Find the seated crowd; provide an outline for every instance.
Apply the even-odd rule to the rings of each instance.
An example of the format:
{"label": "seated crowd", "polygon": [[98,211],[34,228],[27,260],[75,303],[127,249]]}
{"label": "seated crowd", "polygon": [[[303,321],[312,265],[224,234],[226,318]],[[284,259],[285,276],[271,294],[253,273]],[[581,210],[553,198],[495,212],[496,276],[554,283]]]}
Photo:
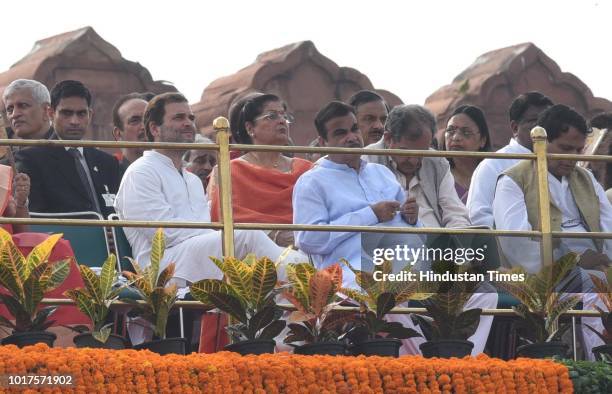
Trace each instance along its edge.
{"label": "seated crowd", "polygon": [[[540,230],[536,163],[530,160],[423,157],[337,153],[324,156],[310,154],[307,160],[274,152],[233,152],[230,164],[233,218],[234,222],[408,227],[417,228],[466,228],[474,226],[504,230]],[[29,211],[40,213],[94,211],[105,217],[113,213],[126,220],[205,222],[222,220],[216,152],[212,150],[182,150],[123,148],[115,157],[95,148],[43,147],[13,148],[18,173],[14,178],[14,195],[9,197],[3,216],[27,217]],[[476,106],[462,105],[453,111],[438,142],[436,116],[421,105],[399,105],[391,109],[379,94],[361,90],[346,101],[323,102],[313,124],[318,136],[309,146],[349,148],[418,150],[491,151],[491,139],[484,112]],[[287,262],[310,261],[319,269],[346,259],[354,267],[372,267],[372,249],[405,244],[416,250],[436,237],[411,233],[362,233],[354,232],[238,230],[234,232],[236,257],[253,253]],[[30,80],[16,80],[5,89],[2,97],[11,138],[82,140],[92,118],[92,94],[81,82],[69,80],[58,83],[49,92],[43,84]],[[193,111],[181,93],[133,93],[119,98],[112,111],[113,135],[119,141],[214,143],[197,132]],[[602,186],[589,171],[568,160],[548,160],[548,176],[552,230],[566,232],[612,232],[612,207]],[[535,125],[546,129],[548,153],[582,154],[590,128],[583,116],[563,104],[557,104],[538,91],[516,96],[508,111],[513,136],[499,153],[530,153],[534,150],[530,132]],[[254,93],[236,100],[229,112],[232,142],[243,144],[290,146],[291,106],[274,94]],[[204,256],[222,257],[222,233],[216,230],[167,228],[165,232],[166,248],[163,264],[177,262],[174,280],[181,288],[201,279],[222,277],[218,267]],[[600,272],[610,266],[612,240],[584,238],[559,238],[554,244],[555,259],[571,251],[581,254],[579,268],[572,273],[585,310],[603,306],[592,290],[588,273]],[[504,267],[521,267],[534,274],[542,267],[539,241],[523,237],[499,238],[499,259]],[[125,228],[135,260],[146,263],[150,258],[153,229]],[[465,307],[497,308],[498,296],[484,284]],[[494,317],[483,316],[471,340],[475,343],[473,354],[483,352]],[[589,330],[582,329],[586,349],[602,344],[600,339]],[[418,353],[419,339],[404,340],[403,353]],[[354,275],[345,267],[343,277],[345,287],[356,286]],[[425,259],[412,262],[417,270],[430,270],[432,262]],[[598,330],[603,329],[599,318],[581,319]],[[413,326],[407,315],[394,315],[389,318]]]}

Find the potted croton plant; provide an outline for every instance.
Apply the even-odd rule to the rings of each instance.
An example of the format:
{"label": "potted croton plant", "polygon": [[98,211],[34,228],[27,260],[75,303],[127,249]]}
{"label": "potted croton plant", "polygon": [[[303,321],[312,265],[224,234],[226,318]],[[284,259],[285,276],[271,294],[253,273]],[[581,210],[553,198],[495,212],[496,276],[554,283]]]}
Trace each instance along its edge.
{"label": "potted croton plant", "polygon": [[51,306],[39,308],[44,294],[60,286],[69,274],[69,259],[52,263],[48,261],[50,255],[53,248],[63,234],[52,235],[35,247],[26,258],[14,243],[10,234],[0,227],[0,283],[7,292],[0,293],[0,298],[7,308],[9,312],[15,319],[15,323],[4,317],[0,316],[0,325],[12,329],[12,334],[2,340],[2,344],[14,344],[20,347],[42,342],[52,347],[57,335],[45,330],[55,322],[48,319],[56,310],[58,306]]}
{"label": "potted croton plant", "polygon": [[[310,355],[314,354],[335,355],[345,355],[346,345],[340,341],[344,333],[342,329],[345,323],[351,319],[354,313],[348,312],[333,311],[334,307],[338,306],[342,300],[337,294],[342,285],[342,269],[337,263],[321,270],[316,270],[311,263],[298,263],[287,265],[288,288],[282,293],[296,309],[288,317],[288,323],[289,332],[284,341],[294,347],[294,354]],[[305,342],[299,346],[294,344],[296,342]]]}
{"label": "potted croton plant", "polygon": [[136,300],[126,299],[125,301],[135,304],[133,312],[147,321],[153,330],[154,340],[133,346],[134,349],[146,349],[161,354],[186,354],[187,341],[183,338],[166,338],[166,328],[169,314],[177,299],[177,285],[168,283],[174,275],[175,269],[175,263],[170,263],[160,273],[160,266],[165,250],[165,242],[163,229],[158,229],[153,237],[151,251],[150,264],[143,268],[134,260],[130,259],[135,272],[124,271],[123,275],[132,282],[134,289],[143,302]]}
{"label": "potted croton plant", "polygon": [[354,272],[356,282],[360,289],[343,288],[340,292],[359,303],[360,312],[348,330],[346,336],[352,344],[352,352],[356,354],[386,356],[398,357],[400,348],[402,344],[400,340],[420,336],[419,332],[404,326],[399,322],[386,321],[385,316],[397,305],[410,300],[420,300],[430,297],[428,293],[422,292],[417,282],[405,281],[378,281],[374,279],[376,271],[380,271],[383,275],[392,273],[392,264],[388,261],[376,266],[374,272],[358,270],[345,261],[346,265]]}
{"label": "potted croton plant", "polygon": [[525,275],[525,281],[505,282],[496,282],[497,285],[519,300],[521,304],[512,308],[521,319],[518,329],[519,337],[528,343],[517,348],[517,356],[536,358],[543,358],[556,356],[565,358],[569,347],[561,341],[562,334],[570,327],[569,321],[564,323],[558,320],[561,315],[574,307],[580,300],[580,296],[566,292],[562,285],[568,274],[577,266],[578,256],[573,252],[567,254],[551,265],[546,265],[536,274],[528,274],[520,267],[512,269],[511,273]]}
{"label": "potted croton plant", "polygon": [[228,325],[227,330],[234,343],[226,346],[226,350],[243,354],[256,354],[273,353],[275,346],[274,338],[278,336],[285,327],[287,322],[280,320],[283,312],[276,303],[275,297],[280,291],[277,285],[277,271],[276,264],[267,257],[259,258],[250,253],[242,260],[232,257],[227,257],[222,260],[211,258],[224,275],[224,280],[210,279],[204,279],[193,284],[190,288],[190,292],[195,299],[209,306],[213,306],[226,313],[231,317],[233,324]]}
{"label": "potted croton plant", "polygon": [[113,301],[117,300],[123,287],[112,287],[117,280],[118,274],[116,267],[116,255],[110,254],[104,263],[99,276],[94,273],[87,265],[79,265],[79,270],[86,288],[69,289],[63,294],[73,300],[79,310],[91,320],[92,327],[91,331],[85,326],[70,327],[80,333],[72,340],[77,347],[120,349],[126,348],[126,340],[122,337],[111,333],[112,323],[105,324],[110,310],[110,306]]}
{"label": "potted croton plant", "polygon": [[608,268],[606,275],[606,280],[604,280],[598,276],[591,274],[591,277],[595,287],[594,291],[597,292],[598,296],[604,304],[607,311],[597,306],[594,307],[599,311],[604,331],[601,333],[586,323],[585,326],[601,338],[604,344],[593,348],[592,351],[596,359],[612,361],[612,313],[609,312],[612,311],[612,268]]}
{"label": "potted croton plant", "polygon": [[[427,310],[427,317],[416,314],[410,315],[414,322],[418,325],[427,341],[422,343],[419,347],[423,356],[428,358],[433,357],[449,358],[454,357],[464,357],[470,354],[475,344],[467,339],[472,336],[478,327],[482,310],[478,308],[465,310],[466,303],[474,293],[475,289],[482,283],[478,281],[427,281],[419,284],[433,292],[431,296],[421,301],[422,306]],[[467,265],[459,265],[450,260],[434,261],[431,268],[433,273],[442,274],[446,272],[454,274],[469,274],[474,272],[474,268]]]}
{"label": "potted croton plant", "polygon": [[465,304],[472,294],[463,290],[457,291],[451,290],[445,293],[437,293],[422,302],[428,313],[428,318],[415,314],[411,316],[422,330],[427,341],[419,346],[422,354],[425,358],[438,357],[444,358],[457,357],[461,358],[470,354],[475,344],[467,339],[473,335],[477,328],[482,310],[478,308],[464,310]]}

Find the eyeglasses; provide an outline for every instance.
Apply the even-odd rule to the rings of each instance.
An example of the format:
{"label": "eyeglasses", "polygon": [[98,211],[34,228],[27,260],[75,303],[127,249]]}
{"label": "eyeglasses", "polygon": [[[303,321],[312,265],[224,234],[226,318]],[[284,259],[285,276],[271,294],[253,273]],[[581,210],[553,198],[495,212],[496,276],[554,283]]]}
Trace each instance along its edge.
{"label": "eyeglasses", "polygon": [[445,135],[448,139],[452,138],[457,134],[466,139],[469,139],[480,133],[472,131],[468,128],[464,127],[460,128],[452,126],[449,126],[445,131]]}
{"label": "eyeglasses", "polygon": [[265,114],[263,114],[255,118],[254,120],[259,120],[263,119],[273,121],[275,121],[281,118],[287,122],[289,124],[294,123],[295,119],[294,116],[288,113],[284,113],[272,111]]}

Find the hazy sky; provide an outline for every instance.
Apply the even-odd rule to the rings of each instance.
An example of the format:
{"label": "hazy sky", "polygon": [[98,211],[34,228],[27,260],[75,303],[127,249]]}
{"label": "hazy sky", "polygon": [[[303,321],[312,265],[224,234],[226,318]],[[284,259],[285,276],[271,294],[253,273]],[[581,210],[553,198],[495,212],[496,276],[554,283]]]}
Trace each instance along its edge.
{"label": "hazy sky", "polygon": [[46,2],[22,1],[3,4],[1,72],[29,52],[36,40],[90,25],[101,36],[120,50],[124,58],[141,63],[150,71],[154,79],[170,81],[193,102],[199,101],[203,89],[216,78],[233,73],[253,62],[259,53],[302,40],[312,40],[320,52],[340,65],[356,68],[370,78],[375,87],[390,90],[407,103],[421,103],[440,86],[447,84],[480,55],[491,50],[528,41],[532,42],[558,63],[562,70],[571,72],[588,85],[596,96],[612,99],[612,0],[562,1],[517,0],[509,1],[431,1],[385,0],[237,1],[233,0],[203,1],[94,1],[55,0]]}

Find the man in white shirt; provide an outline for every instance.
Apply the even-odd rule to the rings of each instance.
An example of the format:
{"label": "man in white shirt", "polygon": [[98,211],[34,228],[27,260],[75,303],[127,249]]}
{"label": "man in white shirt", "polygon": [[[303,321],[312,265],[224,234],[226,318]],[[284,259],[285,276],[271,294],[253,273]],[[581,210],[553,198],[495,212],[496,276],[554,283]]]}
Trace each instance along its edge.
{"label": "man in white shirt", "polygon": [[[203,222],[210,222],[210,214],[201,181],[196,175],[182,169],[182,157],[186,150],[157,149],[143,152],[143,156],[129,166],[122,180],[115,203],[115,207],[121,219],[128,220]],[[164,228],[166,247],[162,268],[170,262],[176,262],[175,282],[181,287],[205,278],[221,278],[222,274],[209,258],[211,256],[219,258],[223,257],[221,232],[209,229]],[[144,116],[145,131],[149,141],[162,142],[193,142],[196,131],[193,113],[185,97],[178,93],[166,93],[154,97],[147,105]],[[235,254],[239,259],[251,252],[260,257],[266,256],[273,260],[277,259],[284,249],[276,245],[261,231],[246,231],[236,230],[235,235]],[[151,241],[156,230],[152,228],[125,228],[126,235],[132,247],[136,259],[141,265],[150,262]],[[293,251],[286,258],[291,261],[306,260],[303,254]]]}
{"label": "man in white shirt", "polygon": [[[548,160],[548,175],[552,231],[586,232],[594,231],[612,232],[612,208],[603,189],[589,171],[575,165],[575,161],[567,160]],[[503,172],[497,184],[493,209],[496,228],[506,230],[540,230],[539,218],[537,177],[533,161],[524,160]],[[590,238],[558,238],[554,240],[553,251],[555,260],[571,251],[581,255],[576,277],[582,288],[576,291],[585,293],[583,299],[584,309],[593,309],[594,304],[599,306],[597,294],[592,293],[592,285],[587,271],[599,271],[609,266],[612,249],[612,240],[589,239]],[[585,119],[574,110],[564,105],[554,105],[540,114],[537,124],[546,130],[548,140],[547,153],[580,154],[584,148],[588,131]],[[540,242],[523,237],[500,237],[500,245],[511,266],[523,266],[527,272],[534,273],[542,267],[540,253]],[[601,342],[590,330],[583,330],[586,348],[589,349]],[[600,318],[584,318],[582,322],[602,329]],[[591,358],[590,349],[586,354]]]}
{"label": "man in white shirt", "polygon": [[[489,226],[491,229],[494,225],[493,212],[492,208],[497,180],[501,173],[519,162],[519,159],[499,159],[487,158],[478,165],[472,177],[467,202],[467,208],[469,212],[469,217],[473,225]],[[538,92],[529,92],[520,95],[514,99],[509,109],[510,126],[513,132],[513,137],[507,145],[495,153],[532,153],[532,141],[529,133],[535,125],[539,114],[554,104],[549,98]]]}
{"label": "man in white shirt", "polygon": [[[400,184],[407,192],[408,197],[415,200],[419,207],[419,219],[425,227],[465,227],[470,225],[466,207],[459,198],[454,187],[454,181],[448,162],[445,158],[427,157],[365,155],[361,158],[367,161],[384,165],[391,170]],[[417,105],[401,105],[396,107],[389,113],[386,124],[384,136],[377,142],[366,147],[366,149],[388,149],[423,150],[430,149],[436,127],[435,117],[424,107]]]}

